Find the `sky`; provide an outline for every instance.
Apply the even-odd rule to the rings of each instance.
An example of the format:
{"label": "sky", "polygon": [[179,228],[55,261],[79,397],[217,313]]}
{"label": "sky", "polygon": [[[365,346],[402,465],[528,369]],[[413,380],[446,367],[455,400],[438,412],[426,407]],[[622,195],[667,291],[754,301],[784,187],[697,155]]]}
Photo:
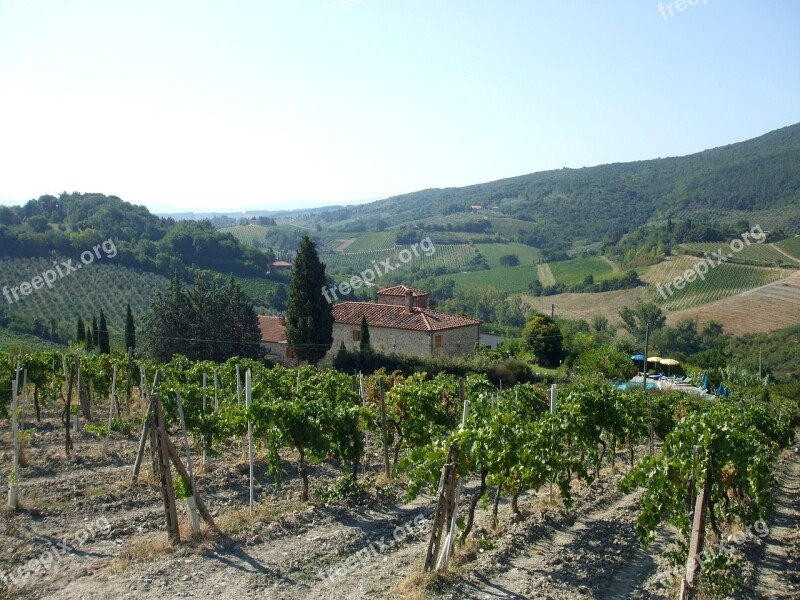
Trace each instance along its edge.
{"label": "sky", "polygon": [[44,194],[78,191],[111,194],[157,212],[267,210],[359,202],[435,187],[462,186],[545,170],[682,155],[752,138],[800,121],[800,3],[793,0],[597,0],[547,2],[535,0],[306,0],[278,1],[135,0],[0,0],[0,204],[20,204]]}

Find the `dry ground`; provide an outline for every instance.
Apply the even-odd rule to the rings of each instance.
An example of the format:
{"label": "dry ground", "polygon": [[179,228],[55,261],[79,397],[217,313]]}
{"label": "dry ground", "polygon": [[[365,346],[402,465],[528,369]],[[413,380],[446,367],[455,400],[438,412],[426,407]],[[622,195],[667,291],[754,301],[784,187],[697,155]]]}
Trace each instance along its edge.
{"label": "dry ground", "polygon": [[[406,600],[480,598],[667,598],[669,589],[658,580],[667,567],[661,554],[669,537],[668,532],[645,552],[636,545],[633,535],[639,493],[620,495],[615,484],[625,469],[624,452],[619,454],[616,473],[605,467],[600,480],[591,485],[574,483],[575,506],[567,512],[558,499],[549,505],[544,489],[519,499],[525,520],[513,523],[507,501],[501,503],[499,528],[491,527],[489,510],[478,510],[474,541],[458,552],[451,572],[427,582],[417,575],[427,543],[426,517],[430,517],[435,501],[426,495],[406,504],[403,482],[385,482],[379,474],[380,456],[374,451],[364,481],[372,484],[355,500],[326,502],[319,490],[335,482],[341,471],[333,464],[318,465],[311,470],[312,503],[302,503],[294,456],[285,455],[283,489],[277,493],[261,459],[256,464],[258,501],[254,518],[248,513],[248,467],[242,459],[240,442],[233,440],[213,462],[213,472],[198,475],[198,488],[228,538],[190,539],[187,522],[183,522],[184,543],[173,549],[167,544],[160,496],[146,462],[140,483],[129,482],[137,442],[136,435],[113,438],[109,456],[100,456],[98,439],[87,433],[77,434],[72,459],[63,458],[63,431],[52,413],[36,428],[27,450],[28,464],[22,468],[21,510],[0,515],[0,570],[15,574],[18,566],[40,558],[38,571],[0,588],[0,597],[34,599],[189,598],[344,599],[401,598]],[[777,514],[767,544],[753,555],[753,576],[747,597],[797,598],[798,574],[798,457],[791,452],[782,465]],[[8,428],[3,423],[0,477],[6,478],[10,461]],[[370,545],[377,549],[355,566],[350,557]],[[469,481],[461,503],[462,512],[477,483]],[[58,550],[62,540],[70,549]],[[184,506],[178,512],[185,521]]]}

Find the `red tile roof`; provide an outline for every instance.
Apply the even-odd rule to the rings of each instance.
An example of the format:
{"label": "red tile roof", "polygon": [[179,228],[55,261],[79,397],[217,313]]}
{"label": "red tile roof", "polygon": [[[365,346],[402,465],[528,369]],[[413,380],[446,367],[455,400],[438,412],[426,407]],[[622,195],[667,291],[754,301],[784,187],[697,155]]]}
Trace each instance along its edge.
{"label": "red tile roof", "polygon": [[362,316],[366,316],[368,326],[418,331],[433,331],[478,325],[482,322],[476,319],[417,307],[413,307],[410,313],[406,312],[405,307],[392,305],[367,302],[342,302],[332,306],[335,323],[360,325]]}
{"label": "red tile roof", "polygon": [[258,321],[262,342],[285,343],[286,339],[285,331],[286,329],[285,322],[283,317],[259,315]]}
{"label": "red tile roof", "polygon": [[398,285],[378,291],[377,294],[391,296],[405,296],[407,291],[410,290],[413,296],[422,296],[429,295],[430,292],[423,290],[403,285]]}
{"label": "red tile roof", "polygon": [[276,261],[272,263],[272,266],[276,268],[290,268],[292,267],[292,263],[285,261]]}

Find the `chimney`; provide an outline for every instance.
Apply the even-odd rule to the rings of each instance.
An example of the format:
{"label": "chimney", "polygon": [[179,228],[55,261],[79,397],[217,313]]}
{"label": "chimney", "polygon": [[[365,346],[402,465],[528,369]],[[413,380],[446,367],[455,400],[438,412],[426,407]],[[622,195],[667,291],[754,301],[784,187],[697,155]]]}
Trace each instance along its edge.
{"label": "chimney", "polygon": [[411,289],[406,289],[405,296],[405,307],[406,313],[411,313],[413,304],[413,293]]}
{"label": "chimney", "polygon": [[280,325],[285,326],[286,324],[286,317],[284,316],[279,316],[279,321]]}

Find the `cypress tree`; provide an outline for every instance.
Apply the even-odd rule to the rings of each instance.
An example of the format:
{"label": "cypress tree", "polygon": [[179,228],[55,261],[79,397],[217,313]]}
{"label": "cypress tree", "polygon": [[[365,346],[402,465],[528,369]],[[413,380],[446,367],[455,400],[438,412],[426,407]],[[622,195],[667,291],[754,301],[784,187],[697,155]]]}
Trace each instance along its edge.
{"label": "cypress tree", "polygon": [[86,339],[86,335],[85,326],[82,318],[79,316],[77,319],[77,343],[85,343]]}
{"label": "cypress tree", "polygon": [[92,318],[91,333],[91,348],[95,348],[99,347],[99,333],[97,321],[95,316],[93,314]]}
{"label": "cypress tree", "polygon": [[360,351],[362,355],[367,355],[371,353],[370,337],[367,320],[365,315],[362,315],[362,319],[360,325]]}
{"label": "cypress tree", "polygon": [[331,305],[323,294],[326,287],[325,265],[321,263],[314,243],[308,236],[304,236],[300,241],[292,272],[288,304],[286,333],[288,344],[299,359],[306,360],[311,364],[316,364],[328,351],[332,345],[333,318]]}
{"label": "cypress tree", "polygon": [[100,354],[110,354],[110,337],[104,312],[101,308],[100,312],[98,336],[98,343]]}
{"label": "cypress tree", "polygon": [[125,350],[127,351],[128,348],[135,349],[136,345],[136,335],[134,322],[131,308],[128,302],[126,309],[125,334]]}

